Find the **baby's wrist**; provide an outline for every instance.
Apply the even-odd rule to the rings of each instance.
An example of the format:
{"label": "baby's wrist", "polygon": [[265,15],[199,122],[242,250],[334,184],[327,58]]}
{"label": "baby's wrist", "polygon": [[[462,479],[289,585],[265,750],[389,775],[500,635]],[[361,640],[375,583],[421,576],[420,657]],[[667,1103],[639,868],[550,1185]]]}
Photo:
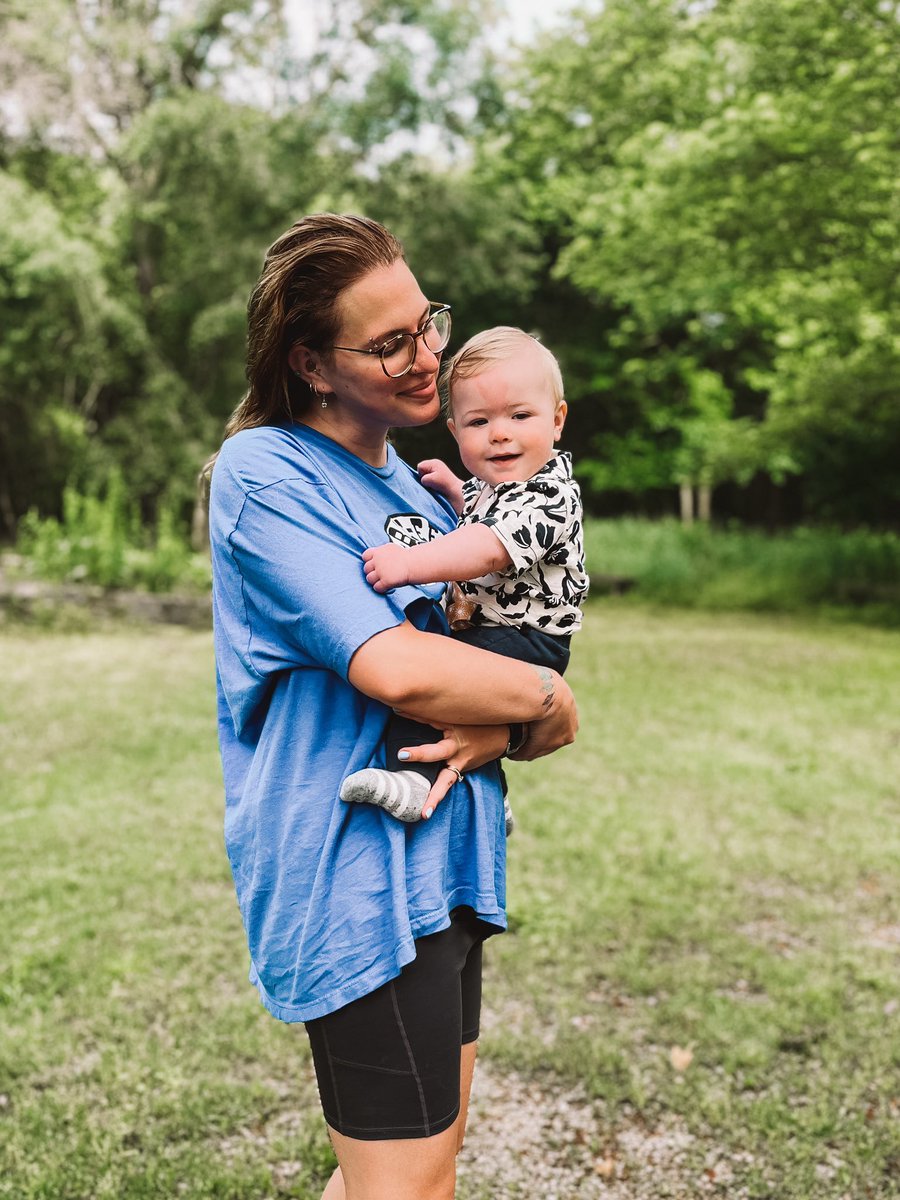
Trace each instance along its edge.
{"label": "baby's wrist", "polygon": [[416,567],[418,562],[421,572],[421,556],[416,554],[417,547],[414,546],[410,547],[404,547],[404,552],[400,560],[405,574],[404,584],[417,584],[422,582],[418,577]]}

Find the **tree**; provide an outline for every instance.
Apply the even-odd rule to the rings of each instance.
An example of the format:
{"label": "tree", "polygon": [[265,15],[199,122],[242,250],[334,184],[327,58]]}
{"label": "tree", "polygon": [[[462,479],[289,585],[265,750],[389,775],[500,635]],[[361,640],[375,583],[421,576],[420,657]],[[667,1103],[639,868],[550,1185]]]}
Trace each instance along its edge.
{"label": "tree", "polygon": [[281,3],[264,0],[184,0],[176,6],[164,0],[44,0],[38,5],[19,4],[5,17],[0,55],[0,74],[19,132],[39,134],[59,148],[89,152],[108,160],[114,159],[120,137],[153,101],[183,90],[221,90],[229,78],[265,62],[272,43],[285,33]]}
{"label": "tree", "polygon": [[[890,299],[898,267],[896,149],[900,126],[895,100],[895,66],[900,40],[897,9],[871,0],[848,4],[825,1],[773,5],[739,0],[717,6],[697,22],[691,41],[706,49],[704,78],[711,103],[703,120],[652,121],[620,145],[614,163],[598,173],[559,266],[578,286],[610,294],[635,313],[644,331],[660,336],[680,322],[686,330],[680,353],[709,365],[729,350],[735,386],[759,397],[770,443],[780,445],[782,465],[794,461],[804,471],[818,511],[872,520],[884,519],[886,502],[900,516],[900,494],[892,471],[866,499],[853,482],[871,476],[871,463],[885,443],[900,453],[900,413],[890,401],[898,376],[896,310]],[[822,455],[822,440],[832,443],[830,456]],[[832,442],[842,429],[842,452]]]}
{"label": "tree", "polygon": [[[804,472],[808,496],[820,513],[873,521],[899,515],[897,475],[887,464],[900,450],[900,410],[896,407],[897,319],[890,297],[898,273],[896,60],[900,42],[897,5],[868,0],[722,1],[701,6],[676,0],[610,0],[602,12],[578,16],[569,30],[524,59],[522,81],[501,145],[509,172],[529,177],[530,209],[555,241],[555,270],[607,314],[603,338],[617,356],[619,394],[608,398],[623,419],[595,437],[623,473],[634,462],[633,485],[647,480],[649,463],[676,483],[696,453],[700,435],[716,440],[726,419],[747,443],[759,422],[760,468],[773,474],[797,467]],[[732,401],[713,426],[697,412],[692,379],[716,376]],[[720,456],[740,479],[753,454]],[[581,464],[585,477],[598,481],[610,472],[597,460]]]}
{"label": "tree", "polygon": [[66,480],[89,468],[91,458],[90,440],[102,391],[128,374],[129,360],[144,350],[144,330],[110,291],[97,249],[86,240],[70,234],[60,213],[49,200],[9,174],[0,172],[0,479],[0,529],[10,536],[20,515],[34,503],[53,511]]}
{"label": "tree", "polygon": [[322,0],[312,6],[318,33],[314,78],[299,93],[304,104],[313,99],[329,113],[331,127],[353,146],[356,154],[384,163],[394,157],[398,141],[402,151],[411,148],[409,135],[427,128],[447,153],[460,147],[471,135],[478,116],[478,98],[491,88],[493,57],[484,35],[493,21],[493,5],[469,0]]}
{"label": "tree", "polygon": [[[243,392],[245,305],[269,241],[306,210],[379,204],[379,162],[402,151],[401,132],[440,128],[449,146],[473,107],[465,91],[479,85],[487,60],[480,48],[474,2],[367,0],[338,4],[315,0],[303,8],[317,23],[317,37],[291,41],[287,5],[259,0],[50,0],[44,5],[19,7],[4,19],[0,72],[11,101],[0,113],[0,167],[21,184],[14,205],[34,206],[35,221],[0,245],[0,270],[12,296],[24,288],[44,296],[30,274],[38,224],[48,227],[58,293],[48,306],[50,333],[42,341],[44,362],[34,371],[24,337],[0,339],[8,358],[19,357],[9,378],[49,380],[44,399],[9,391],[4,452],[22,465],[1,502],[6,529],[33,503],[52,513],[58,506],[64,480],[74,472],[101,473],[117,462],[148,518],[165,496],[187,509],[197,470],[220,438],[224,420]],[[449,193],[440,197],[421,165],[411,171],[400,165],[382,192],[386,212],[429,196],[429,229],[437,232]],[[46,432],[50,412],[58,425],[66,413],[66,452]],[[55,381],[68,379],[65,403],[56,403]],[[63,353],[77,342],[86,352],[64,362]],[[454,220],[463,246],[462,200]],[[466,244],[472,276],[478,260]],[[15,313],[23,330],[31,318]],[[56,455],[50,471],[42,456]]]}
{"label": "tree", "polygon": [[666,60],[677,42],[683,17],[669,0],[642,0],[634,4],[610,4],[597,14],[582,10],[556,35],[548,35],[524,54],[506,79],[506,104],[498,110],[490,133],[483,139],[475,166],[479,177],[517,189],[520,209],[539,236],[545,264],[532,308],[523,323],[539,332],[562,361],[570,406],[566,441],[580,451],[576,465],[589,502],[615,504],[615,495],[651,493],[672,483],[677,422],[686,401],[668,341],[649,334],[609,287],[583,285],[559,267],[561,258],[578,231],[578,217],[602,169],[612,167],[618,147],[651,119],[672,119],[676,112],[703,109],[697,87],[685,88]]}

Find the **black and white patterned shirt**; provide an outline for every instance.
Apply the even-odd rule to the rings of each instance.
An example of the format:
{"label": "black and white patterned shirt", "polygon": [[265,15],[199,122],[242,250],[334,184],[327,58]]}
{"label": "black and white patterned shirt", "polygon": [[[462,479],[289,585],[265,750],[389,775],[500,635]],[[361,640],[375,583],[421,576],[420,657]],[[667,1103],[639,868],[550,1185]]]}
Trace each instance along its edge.
{"label": "black and white patterned shirt", "polygon": [[506,570],[459,583],[462,593],[479,605],[471,618],[472,625],[526,625],[551,634],[570,634],[580,629],[582,618],[581,608],[589,583],[584,564],[582,509],[579,487],[572,477],[571,455],[559,452],[527,481],[507,481],[494,487],[474,477],[463,483],[463,507],[459,526],[481,523],[492,528],[513,562]]}

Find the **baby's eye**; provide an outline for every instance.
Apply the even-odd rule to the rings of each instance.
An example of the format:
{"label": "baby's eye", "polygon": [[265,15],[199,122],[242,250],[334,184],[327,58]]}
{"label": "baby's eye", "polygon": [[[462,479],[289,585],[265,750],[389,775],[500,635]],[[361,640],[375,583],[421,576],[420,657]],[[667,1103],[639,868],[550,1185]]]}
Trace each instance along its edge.
{"label": "baby's eye", "polygon": [[517,412],[513,414],[513,420],[521,420],[528,419],[532,414],[529,412],[524,411],[522,412]]}
{"label": "baby's eye", "polygon": [[487,423],[485,418],[472,418],[468,423],[469,427],[483,426]]}

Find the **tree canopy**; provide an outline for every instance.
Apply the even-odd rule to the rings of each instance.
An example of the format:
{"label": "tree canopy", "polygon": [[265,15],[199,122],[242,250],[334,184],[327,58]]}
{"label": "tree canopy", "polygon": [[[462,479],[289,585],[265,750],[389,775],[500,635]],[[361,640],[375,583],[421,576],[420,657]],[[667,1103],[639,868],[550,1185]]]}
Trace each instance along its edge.
{"label": "tree canopy", "polygon": [[[195,476],[242,391],[245,302],[268,242],[301,213],[326,208],[365,211],[397,231],[428,295],[451,302],[461,336],[493,323],[515,323],[538,333],[561,358],[571,407],[567,437],[589,502],[607,510],[669,509],[692,488],[756,519],[790,478],[793,516],[875,524],[900,522],[900,333],[897,310],[900,5],[879,0],[612,0],[583,7],[522,49],[502,48],[491,23],[500,9],[463,0],[313,0],[301,6],[254,0],[49,0],[3,10],[0,61],[5,97],[0,113],[0,529],[9,536],[25,510],[58,511],[63,490],[120,469],[148,519],[162,503],[188,508]],[[400,447],[412,457],[453,446],[433,429],[405,436]]]}

